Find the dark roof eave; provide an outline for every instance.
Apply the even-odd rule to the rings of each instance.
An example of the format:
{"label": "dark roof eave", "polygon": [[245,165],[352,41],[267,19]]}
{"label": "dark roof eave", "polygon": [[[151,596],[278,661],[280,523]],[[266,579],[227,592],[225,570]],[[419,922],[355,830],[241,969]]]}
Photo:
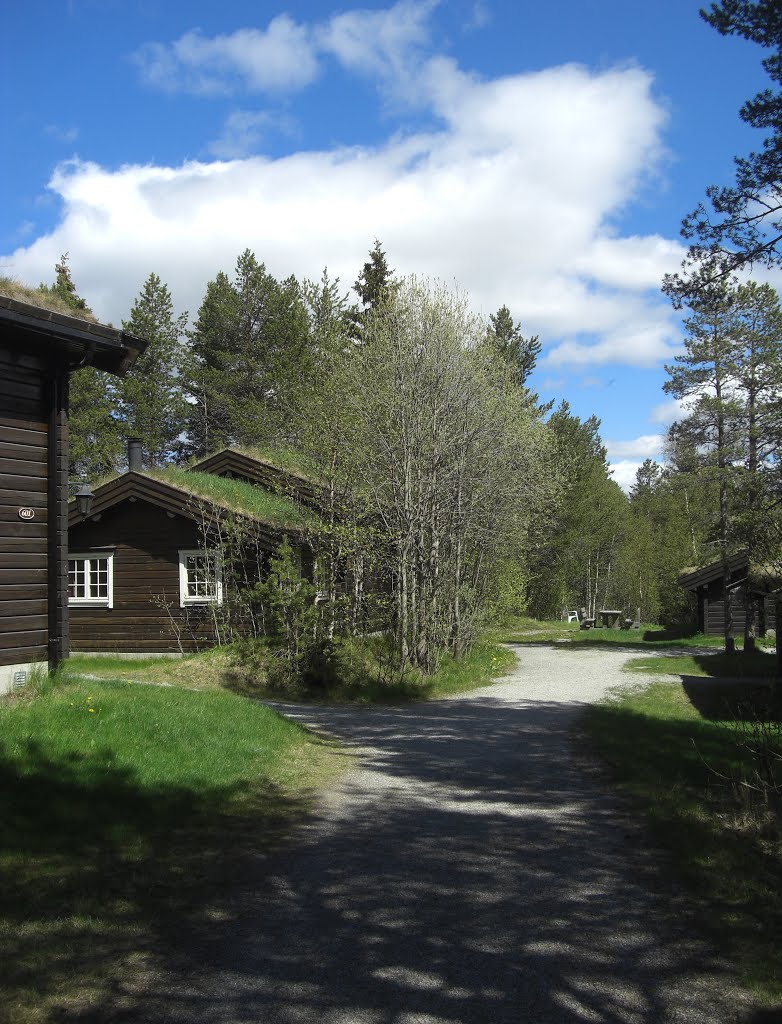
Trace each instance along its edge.
{"label": "dark roof eave", "polygon": [[86,361],[97,368],[121,376],[132,366],[136,359],[148,347],[148,341],[134,336],[124,331],[64,314],[0,295],[0,327],[21,329],[24,333],[37,335],[46,344],[55,344],[66,358],[79,362],[86,355],[91,357]]}

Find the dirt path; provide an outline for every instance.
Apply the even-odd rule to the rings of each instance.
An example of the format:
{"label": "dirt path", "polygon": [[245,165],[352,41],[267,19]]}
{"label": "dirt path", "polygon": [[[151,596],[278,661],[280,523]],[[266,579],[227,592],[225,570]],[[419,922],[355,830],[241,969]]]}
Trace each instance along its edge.
{"label": "dirt path", "polygon": [[518,669],[496,685],[459,698],[395,709],[281,707],[291,718],[335,734],[362,753],[355,767],[330,794],[287,852],[259,864],[256,879],[236,898],[234,912],[200,943],[183,933],[172,953],[176,966],[140,1000],[146,1021],[221,1024],[360,1024],[582,1024],[601,1021],[610,1024],[727,1024],[742,1019],[748,1005],[734,987],[731,971],[693,934],[687,901],[660,882],[659,854],[650,848],[643,831],[572,748],[572,725],[584,702],[596,699],[611,685],[632,685],[639,680],[620,671],[628,652],[563,648],[521,647]]}

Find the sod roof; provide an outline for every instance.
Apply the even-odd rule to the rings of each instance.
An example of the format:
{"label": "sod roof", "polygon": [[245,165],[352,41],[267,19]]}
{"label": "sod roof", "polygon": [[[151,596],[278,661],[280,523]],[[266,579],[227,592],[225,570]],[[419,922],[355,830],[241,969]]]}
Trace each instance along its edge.
{"label": "sod roof", "polygon": [[[318,526],[318,516],[312,509],[284,494],[273,492],[257,484],[238,479],[176,467],[163,467],[140,472],[131,471],[107,477],[93,487],[92,517],[126,500],[143,500],[177,514],[194,519],[199,518],[198,503],[203,502],[225,511],[239,514],[269,527],[274,531],[302,531],[309,526]],[[69,524],[74,525],[82,521],[74,497],[69,503]]]}
{"label": "sod roof", "polygon": [[241,480],[217,476],[213,474],[172,467],[148,470],[144,475],[173,487],[190,498],[200,499],[222,508],[274,526],[301,528],[317,521],[314,513],[285,495],[271,492],[254,484]]}

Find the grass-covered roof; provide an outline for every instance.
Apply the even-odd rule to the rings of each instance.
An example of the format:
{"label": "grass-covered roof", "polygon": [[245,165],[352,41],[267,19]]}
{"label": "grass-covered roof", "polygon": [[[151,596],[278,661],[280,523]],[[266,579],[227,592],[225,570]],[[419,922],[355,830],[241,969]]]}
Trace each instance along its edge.
{"label": "grass-covered roof", "polygon": [[316,521],[314,514],[308,509],[282,494],[273,493],[258,486],[244,481],[173,467],[148,470],[144,475],[173,487],[193,498],[201,499],[242,515],[279,527],[303,527]]}
{"label": "grass-covered roof", "polygon": [[57,293],[45,288],[32,288],[4,275],[0,275],[0,294],[14,300],[36,306],[60,314],[92,323],[98,323],[96,318],[89,310],[77,310],[67,303]]}

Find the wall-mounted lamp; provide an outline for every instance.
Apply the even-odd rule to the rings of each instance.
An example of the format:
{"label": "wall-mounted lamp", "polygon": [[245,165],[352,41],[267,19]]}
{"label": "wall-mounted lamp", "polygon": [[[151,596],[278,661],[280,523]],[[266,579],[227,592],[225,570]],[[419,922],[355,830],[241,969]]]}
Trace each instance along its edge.
{"label": "wall-mounted lamp", "polygon": [[87,482],[84,482],[75,494],[75,498],[79,514],[84,518],[88,516],[91,510],[93,499],[93,495]]}

